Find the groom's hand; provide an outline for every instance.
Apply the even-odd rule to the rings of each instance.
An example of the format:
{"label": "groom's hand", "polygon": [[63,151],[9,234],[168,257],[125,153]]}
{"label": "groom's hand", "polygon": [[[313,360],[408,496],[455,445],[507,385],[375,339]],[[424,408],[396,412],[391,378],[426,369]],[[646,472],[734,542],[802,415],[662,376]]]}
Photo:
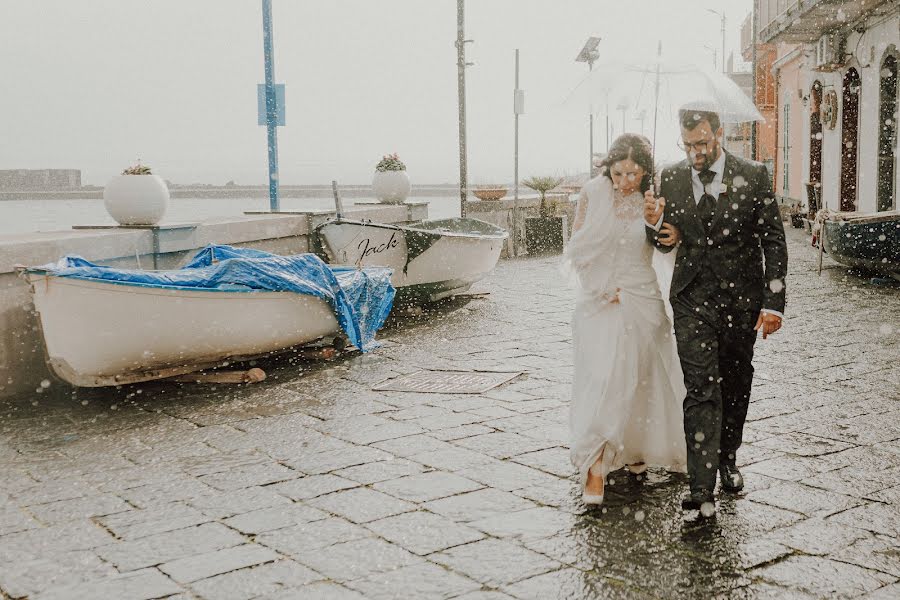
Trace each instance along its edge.
{"label": "groom's hand", "polygon": [[754,328],[757,331],[762,331],[763,339],[766,339],[768,335],[770,335],[778,331],[782,325],[782,319],[777,315],[765,312],[761,312]]}
{"label": "groom's hand", "polygon": [[665,203],[665,199],[662,197],[656,198],[651,190],[645,191],[644,217],[647,224],[657,224],[662,216],[664,211]]}
{"label": "groom's hand", "polygon": [[668,223],[663,223],[658,235],[658,239],[661,244],[665,246],[676,246],[681,240],[681,236],[678,228]]}

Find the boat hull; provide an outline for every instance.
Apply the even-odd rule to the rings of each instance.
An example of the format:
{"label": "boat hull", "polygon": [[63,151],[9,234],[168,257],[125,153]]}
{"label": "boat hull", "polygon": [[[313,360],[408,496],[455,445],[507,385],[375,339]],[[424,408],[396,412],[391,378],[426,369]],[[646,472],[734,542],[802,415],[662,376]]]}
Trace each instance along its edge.
{"label": "boat hull", "polygon": [[[385,266],[393,269],[392,283],[397,290],[397,302],[431,302],[466,291],[475,283],[489,274],[497,265],[507,234],[501,230],[488,230],[487,234],[453,232],[414,226],[408,228],[382,224],[351,221],[337,221],[321,225],[317,231],[323,258],[331,264],[373,266]],[[492,228],[490,224],[468,220],[468,224],[475,223]]]}
{"label": "boat hull", "polygon": [[884,273],[900,273],[900,214],[888,214],[881,216],[875,215],[824,221],[825,234],[824,239],[825,249],[834,260],[847,266],[866,269]]}
{"label": "boat hull", "polygon": [[49,366],[57,376],[75,386],[94,387],[138,382],[186,373],[220,365],[225,361],[244,359],[272,354],[337,333],[340,327],[329,304],[316,297],[286,292],[252,291],[227,291],[143,286],[30,273],[26,276],[32,287],[35,306],[45,342]]}

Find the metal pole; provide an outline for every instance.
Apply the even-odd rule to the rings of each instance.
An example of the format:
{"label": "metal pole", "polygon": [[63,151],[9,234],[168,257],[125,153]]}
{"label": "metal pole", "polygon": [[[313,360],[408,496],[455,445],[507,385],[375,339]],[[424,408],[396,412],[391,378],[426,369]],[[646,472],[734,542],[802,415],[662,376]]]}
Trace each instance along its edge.
{"label": "metal pole", "polygon": [[722,50],[721,55],[721,69],[722,73],[726,73],[726,53],[725,49],[726,33],[726,16],[723,8],[723,10],[721,17]]}
{"label": "metal pole", "polygon": [[514,107],[515,128],[514,139],[515,139],[514,162],[514,200],[517,202],[519,198],[519,114],[516,105],[516,98],[519,88],[519,49],[515,49],[515,76]]}
{"label": "metal pole", "polygon": [[[758,12],[759,0],[755,0],[753,7],[751,27],[752,59],[752,70],[753,74],[752,83],[752,92],[754,104],[759,105],[757,97],[758,92],[757,87],[757,79],[758,75],[757,66],[757,34]],[[750,123],[751,131],[751,160],[757,160],[757,122],[754,121]]]}
{"label": "metal pole", "polygon": [[[589,163],[588,178],[592,178],[593,170],[594,142],[593,136],[594,130],[594,123],[593,106],[590,106],[589,117]],[[588,61],[589,69],[589,75],[592,71],[592,67],[593,61]]]}
{"label": "metal pole", "polygon": [[277,117],[276,94],[274,84],[274,63],[273,40],[271,9],[271,0],[262,0],[264,36],[265,93],[266,111],[267,139],[268,154],[270,211],[276,212],[280,211],[279,202],[279,185],[277,139]]}
{"label": "metal pole", "polygon": [[607,153],[609,152],[610,142],[610,134],[609,111],[609,93],[607,90],[605,98],[606,101],[605,106],[605,112],[606,132],[605,136],[606,140],[606,149]]}
{"label": "metal pole", "polygon": [[457,35],[456,46],[457,50],[459,126],[459,151],[460,173],[460,211],[461,217],[466,218],[467,182],[467,160],[466,137],[466,110],[465,77],[466,62],[465,57],[464,8],[464,0],[457,0]]}
{"label": "metal pole", "polygon": [[[651,160],[654,170],[656,168],[655,163],[656,137],[657,133],[658,111],[660,80],[661,56],[661,40],[658,43],[658,55],[656,68],[655,85],[654,117],[653,122],[653,137],[651,146],[652,148],[652,160]],[[655,184],[652,184],[651,189],[655,188]]]}

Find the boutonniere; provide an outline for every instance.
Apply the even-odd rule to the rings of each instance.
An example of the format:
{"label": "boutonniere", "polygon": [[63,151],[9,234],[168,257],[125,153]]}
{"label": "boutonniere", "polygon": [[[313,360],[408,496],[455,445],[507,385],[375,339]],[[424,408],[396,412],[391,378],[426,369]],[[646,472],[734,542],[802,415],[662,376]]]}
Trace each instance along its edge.
{"label": "boutonniere", "polygon": [[729,176],[723,177],[722,188],[720,195],[728,195],[732,190],[737,191],[733,187],[733,179]]}

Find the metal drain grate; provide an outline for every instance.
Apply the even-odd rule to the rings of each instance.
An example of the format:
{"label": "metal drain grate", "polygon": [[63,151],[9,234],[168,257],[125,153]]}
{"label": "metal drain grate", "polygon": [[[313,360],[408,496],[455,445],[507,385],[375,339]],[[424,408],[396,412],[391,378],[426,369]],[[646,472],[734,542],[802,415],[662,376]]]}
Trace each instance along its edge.
{"label": "metal drain grate", "polygon": [[423,370],[415,373],[384,381],[373,387],[373,391],[391,391],[433,393],[456,394],[476,394],[485,392],[509,381],[521,374],[521,372],[453,371]]}

